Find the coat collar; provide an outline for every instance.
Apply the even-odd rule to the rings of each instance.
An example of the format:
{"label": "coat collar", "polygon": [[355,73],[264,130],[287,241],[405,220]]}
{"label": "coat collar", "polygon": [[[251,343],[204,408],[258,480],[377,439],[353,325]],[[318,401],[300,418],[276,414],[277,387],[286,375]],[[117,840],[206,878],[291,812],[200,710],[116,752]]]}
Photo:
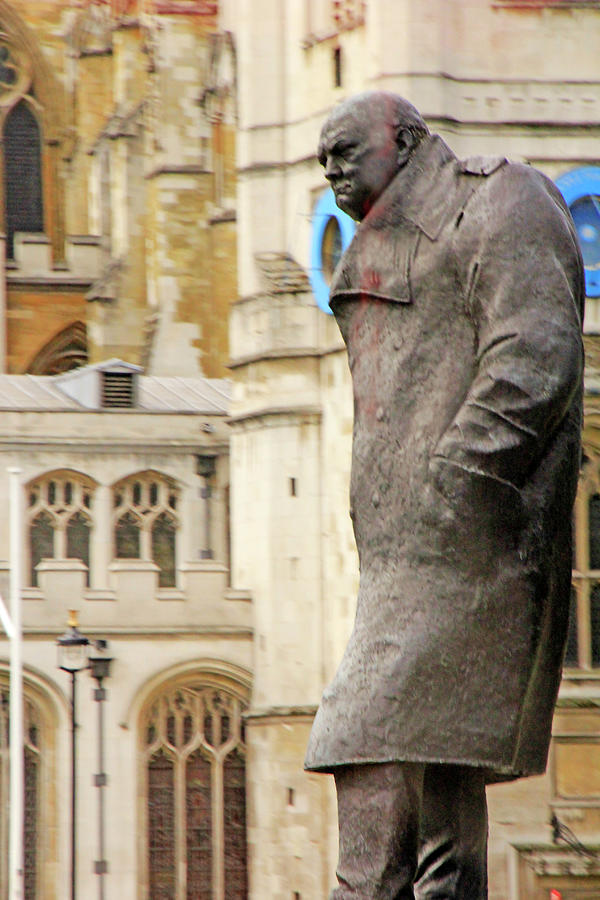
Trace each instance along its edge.
{"label": "coat collar", "polygon": [[461,170],[458,160],[442,139],[437,134],[422,139],[406,166],[399,172],[378,199],[357,230],[357,236],[363,230],[384,228],[397,223],[399,219],[408,220],[433,241],[437,239],[451,209],[456,203],[455,192],[457,176]]}
{"label": "coat collar", "polygon": [[421,141],[405,167],[400,170],[359,225],[333,276],[330,288],[330,300],[365,296],[403,303],[411,303],[411,255],[415,250],[421,232],[432,242],[436,242],[447,221],[462,210],[483,176],[488,176],[507,161],[503,158],[474,158],[461,162],[439,136],[431,135]]}
{"label": "coat collar", "polygon": [[450,215],[457,212],[457,194],[461,167],[453,153],[437,135],[423,139],[404,168],[398,173],[381,195],[358,227],[350,245],[344,254],[333,276],[330,288],[330,301],[368,296],[374,299],[403,303],[412,303],[410,279],[410,259],[421,231],[432,241],[436,240]]}

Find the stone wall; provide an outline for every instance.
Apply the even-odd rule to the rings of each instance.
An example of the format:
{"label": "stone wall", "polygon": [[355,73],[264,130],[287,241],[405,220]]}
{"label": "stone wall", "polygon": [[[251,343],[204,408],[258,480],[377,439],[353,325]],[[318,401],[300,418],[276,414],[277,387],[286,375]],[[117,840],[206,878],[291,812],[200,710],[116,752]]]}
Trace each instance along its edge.
{"label": "stone wall", "polygon": [[[238,145],[239,301],[232,311],[230,336],[235,378],[232,449],[234,578],[252,586],[257,626],[251,736],[252,759],[264,756],[278,773],[277,759],[287,759],[278,728],[294,742],[296,766],[301,764],[306,733],[279,709],[293,659],[315,661],[315,645],[320,649],[318,679],[323,688],[337,668],[352,624],[358,576],[356,554],[347,510],[352,420],[351,390],[345,356],[332,319],[311,306],[310,295],[286,295],[286,283],[300,270],[310,275],[312,212],[326,185],[314,155],[320,127],[334,103],[360,90],[383,88],[401,93],[414,103],[459,156],[490,154],[530,161],[554,179],[575,166],[597,163],[596,137],[600,122],[596,42],[600,19],[600,3],[431,2],[372,0],[345,23],[335,25],[331,4],[238,0],[230,5],[238,52],[240,111]],[[596,794],[565,796],[564,785],[582,789],[577,771],[584,757],[564,747],[595,742],[598,728],[595,670],[588,679],[568,675],[561,690],[567,707],[557,715],[555,743],[547,776],[490,788],[490,897],[496,900],[546,899],[555,882],[563,891],[595,887],[595,865],[553,843],[550,818],[553,811],[591,848],[599,843]],[[301,889],[292,875],[295,841],[302,840],[304,858],[313,850],[307,835],[302,837],[280,802],[282,776],[264,798],[260,793],[260,778],[254,774],[250,797],[253,873],[252,896],[327,896],[307,880]],[[299,411],[310,405],[312,441],[318,442],[318,504],[299,506],[294,538],[300,570],[318,535],[318,582],[305,575],[302,606],[296,615],[296,647],[278,655],[277,646],[286,644],[289,598],[297,595],[285,575],[290,553],[281,519],[290,502],[281,480],[291,476],[303,427]],[[322,848],[321,868],[330,887],[334,881],[336,826],[333,809],[323,807],[298,769],[298,779]],[[265,283],[265,264],[288,259],[288,269]],[[278,823],[276,860],[271,857],[267,837],[272,820]],[[589,708],[587,732],[569,705],[578,702]],[[303,703],[314,703],[315,679],[307,678]],[[335,58],[340,60],[341,84],[336,83]],[[322,610],[312,626],[313,603]],[[300,697],[295,710],[307,714]],[[314,457],[306,447],[306,464]]]}

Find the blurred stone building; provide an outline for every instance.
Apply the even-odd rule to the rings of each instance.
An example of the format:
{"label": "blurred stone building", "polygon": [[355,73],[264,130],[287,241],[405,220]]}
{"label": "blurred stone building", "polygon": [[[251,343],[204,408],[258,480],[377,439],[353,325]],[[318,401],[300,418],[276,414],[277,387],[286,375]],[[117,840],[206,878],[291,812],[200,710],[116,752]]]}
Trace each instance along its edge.
{"label": "blurred stone building", "polygon": [[[229,447],[228,312],[237,295],[235,200],[235,55],[231,33],[219,23],[215,2],[104,3],[0,1],[1,248],[0,317],[2,437],[0,441],[0,501],[7,510],[7,466],[21,468],[25,714],[25,898],[60,900],[70,894],[70,677],[57,669],[56,639],[64,632],[69,609],[77,610],[82,631],[90,640],[105,639],[113,662],[106,708],[106,897],[246,897],[245,749],[241,715],[249,704],[252,666],[251,608],[247,592],[233,590],[229,570]],[[78,676],[77,896],[90,898],[98,892],[99,837],[97,827],[97,711],[88,674]],[[2,640],[0,676],[0,897],[7,897],[8,745],[7,643]],[[9,528],[6,514],[0,522],[0,583],[7,599]]]}
{"label": "blurred stone building", "polygon": [[334,208],[314,156],[316,139],[327,112],[340,98],[376,86],[396,91],[411,100],[459,156],[502,155],[532,163],[560,184],[576,219],[587,268],[587,340],[586,459],[576,516],[577,534],[571,635],[547,776],[490,789],[490,897],[494,900],[548,900],[552,897],[575,900],[600,896],[600,644],[598,416],[597,392],[600,237],[600,109],[598,48],[600,3],[553,0],[399,0],[276,2],[238,2],[234,8],[239,81],[238,179],[239,300],[231,312],[230,349],[234,382],[231,438],[233,582],[252,589],[255,634],[252,706],[247,723],[251,881],[256,897],[324,898],[337,855],[332,808],[325,777],[300,775],[311,709],[335,670],[352,621],[358,574],[346,504],[352,415],[345,355],[326,307],[327,283],[336,258],[352,236],[352,225]]}
{"label": "blurred stone building", "polygon": [[[352,423],[351,393],[345,353],[327,306],[327,282],[354,225],[335,208],[313,154],[319,129],[334,103],[371,86],[395,90],[410,99],[459,156],[497,154],[531,162],[558,182],[574,213],[584,253],[587,279],[586,453],[578,502],[571,629],[548,774],[490,790],[490,897],[494,900],[587,900],[600,895],[600,368],[600,62],[600,3],[595,0],[207,0],[0,0],[0,109],[4,251],[0,289],[0,398],[3,420],[0,460],[22,468],[26,720],[26,897],[66,897],[69,873],[69,682],[56,667],[55,644],[73,607],[88,638],[106,638],[115,661],[107,688],[107,893],[116,900],[322,900],[333,883],[338,832],[331,778],[303,774],[302,761],[310,724],[323,687],[333,675],[351,629],[358,577],[347,499]],[[95,711],[86,674],[79,695],[78,894],[93,897],[96,887]],[[7,847],[7,767],[6,728],[0,728],[0,842]],[[1,717],[7,717],[7,643],[1,643]],[[8,583],[8,521],[1,521],[3,583]],[[0,852],[0,898],[6,895],[6,852]],[[6,508],[7,480],[0,472],[0,498]]]}

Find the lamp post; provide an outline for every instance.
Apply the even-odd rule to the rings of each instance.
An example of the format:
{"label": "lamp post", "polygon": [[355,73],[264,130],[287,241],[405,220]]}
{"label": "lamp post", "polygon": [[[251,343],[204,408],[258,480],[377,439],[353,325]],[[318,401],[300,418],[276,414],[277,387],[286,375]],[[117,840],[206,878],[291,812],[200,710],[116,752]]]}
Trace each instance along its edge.
{"label": "lamp post", "polygon": [[108,644],[106,640],[101,639],[94,642],[95,651],[89,657],[90,673],[97,683],[93,696],[98,705],[98,771],[94,778],[94,783],[98,790],[98,857],[94,865],[94,870],[98,877],[98,894],[99,900],[104,900],[104,876],[108,870],[108,864],[105,857],[104,822],[104,789],[107,783],[107,776],[104,770],[104,730],[103,703],[106,699],[106,691],[103,685],[104,678],[109,677],[112,659],[108,654]]}
{"label": "lamp post", "polygon": [[76,732],[78,725],[76,719],[76,679],[77,673],[89,667],[88,650],[90,640],[79,631],[76,610],[69,610],[68,630],[57,640],[58,658],[58,667],[71,675],[71,895],[71,900],[76,900],[76,764],[77,760],[76,749],[77,745]]}

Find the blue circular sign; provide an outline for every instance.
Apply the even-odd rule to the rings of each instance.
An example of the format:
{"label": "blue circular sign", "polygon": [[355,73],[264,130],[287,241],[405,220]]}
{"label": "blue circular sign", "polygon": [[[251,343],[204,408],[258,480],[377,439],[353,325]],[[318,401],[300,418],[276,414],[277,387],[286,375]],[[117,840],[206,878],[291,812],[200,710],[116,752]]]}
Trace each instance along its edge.
{"label": "blue circular sign", "polygon": [[574,221],[585,267],[586,294],[590,297],[600,297],[600,167],[585,167],[566,173],[558,178],[556,183],[569,207]]}
{"label": "blue circular sign", "polygon": [[[352,239],[355,229],[355,223],[349,216],[337,207],[333,191],[329,188],[319,198],[314,209],[312,219],[312,232],[309,276],[312,289],[319,307],[328,314],[332,314],[329,305],[329,286],[326,268],[324,264],[324,253],[326,241],[326,232],[331,233],[332,219],[338,225],[341,242],[341,252],[345,251]],[[335,251],[335,233],[334,235],[334,253]]]}

